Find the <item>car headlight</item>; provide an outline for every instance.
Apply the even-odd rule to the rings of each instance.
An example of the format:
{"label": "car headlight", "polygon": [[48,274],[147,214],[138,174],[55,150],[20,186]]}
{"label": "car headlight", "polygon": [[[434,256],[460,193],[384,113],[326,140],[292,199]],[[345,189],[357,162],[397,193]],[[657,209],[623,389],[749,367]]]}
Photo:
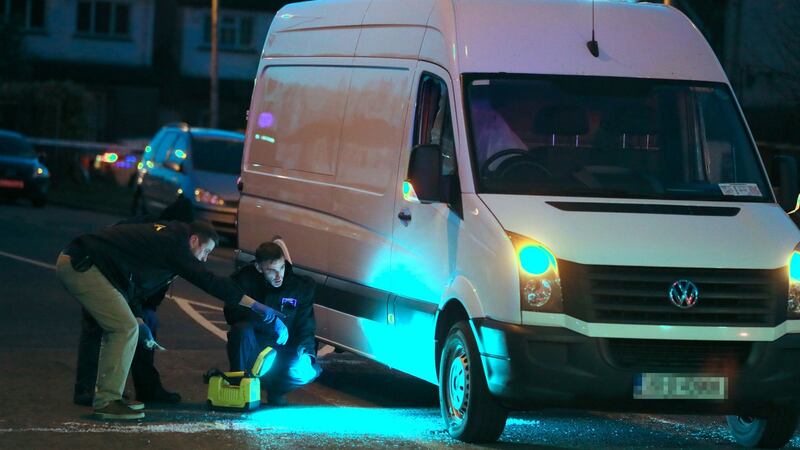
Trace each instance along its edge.
{"label": "car headlight", "polygon": [[542,312],[563,312],[563,305],[560,279],[555,255],[542,243],[515,233],[506,232],[510,239],[516,251],[520,284],[520,301],[522,310]]}
{"label": "car headlight", "polygon": [[194,192],[196,202],[201,203],[217,206],[224,206],[225,202],[222,198],[217,195],[203,189],[197,188]]}
{"label": "car headlight", "polygon": [[800,244],[798,244],[793,251],[789,259],[788,269],[789,287],[787,309],[787,315],[789,319],[800,319]]}
{"label": "car headlight", "polygon": [[35,178],[49,178],[50,174],[47,168],[43,167],[37,167],[34,169],[33,176]]}

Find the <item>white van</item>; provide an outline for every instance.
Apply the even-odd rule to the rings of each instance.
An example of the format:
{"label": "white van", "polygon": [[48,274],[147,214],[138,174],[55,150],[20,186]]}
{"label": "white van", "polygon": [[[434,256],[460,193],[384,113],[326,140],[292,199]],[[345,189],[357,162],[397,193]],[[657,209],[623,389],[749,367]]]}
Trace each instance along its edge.
{"label": "white van", "polygon": [[[592,3],[584,0],[341,0],[291,4],[278,11],[264,45],[249,113],[238,220],[240,258],[250,259],[258,244],[278,234],[289,244],[297,271],[314,276],[319,284],[316,309],[318,339],[439,385],[442,414],[452,437],[466,441],[492,441],[502,433],[509,410],[549,406],[585,407],[617,410],[728,414],[732,433],[744,445],[784,445],[794,433],[800,396],[800,283],[800,260],[790,269],[800,232],[778,204],[727,78],[703,37],[680,11],[661,5],[598,0],[594,12],[597,57],[592,48]],[[796,176],[783,160],[782,197],[796,198]]]}

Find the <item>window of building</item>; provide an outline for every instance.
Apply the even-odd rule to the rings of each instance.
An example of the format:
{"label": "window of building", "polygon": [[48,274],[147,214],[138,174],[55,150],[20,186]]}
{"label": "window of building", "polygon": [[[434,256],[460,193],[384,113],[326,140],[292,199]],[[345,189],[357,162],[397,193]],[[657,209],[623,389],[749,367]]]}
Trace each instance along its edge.
{"label": "window of building", "polygon": [[128,36],[130,33],[130,4],[128,3],[105,1],[78,1],[77,27],[77,31],[82,34],[116,36]]}
{"label": "window of building", "polygon": [[0,17],[5,21],[12,21],[19,25],[22,29],[31,30],[40,30],[45,28],[45,0],[0,0]]}
{"label": "window of building", "polygon": [[[218,24],[218,44],[220,49],[225,50],[251,50],[253,41],[253,17],[247,16],[240,16],[228,14],[220,14]],[[210,46],[211,42],[211,19],[210,15],[206,15],[203,35],[204,39],[204,44]]]}

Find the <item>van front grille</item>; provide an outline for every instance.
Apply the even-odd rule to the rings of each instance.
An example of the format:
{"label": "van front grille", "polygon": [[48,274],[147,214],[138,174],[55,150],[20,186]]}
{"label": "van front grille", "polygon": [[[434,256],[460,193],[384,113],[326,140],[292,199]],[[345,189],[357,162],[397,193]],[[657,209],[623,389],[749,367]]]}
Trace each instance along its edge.
{"label": "van front grille", "polygon": [[611,363],[621,368],[642,371],[688,372],[709,373],[713,372],[724,373],[735,371],[745,365],[752,348],[752,342],[711,341],[650,340],[644,339],[607,339],[607,345],[608,355]]}
{"label": "van front grille", "polygon": [[[784,269],[764,270],[669,268],[583,265],[560,260],[558,264],[561,280],[565,309],[568,314],[588,322],[678,325],[725,325],[748,326],[774,326],[786,320],[786,306],[788,291],[788,281]],[[699,293],[697,303],[691,308],[681,309],[670,302],[669,292],[672,284],[679,280],[688,280],[695,284]]]}

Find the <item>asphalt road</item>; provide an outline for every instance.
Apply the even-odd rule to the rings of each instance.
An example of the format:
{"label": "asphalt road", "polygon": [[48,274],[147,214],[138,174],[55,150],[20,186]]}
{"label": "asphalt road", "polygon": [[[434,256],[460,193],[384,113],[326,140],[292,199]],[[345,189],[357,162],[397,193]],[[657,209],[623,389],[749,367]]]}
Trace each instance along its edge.
{"label": "asphalt road", "polygon": [[[452,441],[445,432],[438,410],[435,387],[350,354],[331,353],[329,347],[322,348],[324,373],[317,382],[289,395],[290,407],[264,408],[251,414],[213,413],[205,409],[206,388],[200,375],[211,367],[226,368],[220,303],[179,279],[160,311],[162,330],[159,340],[168,350],[157,355],[157,365],[167,388],[181,392],[185,402],[171,408],[148,408],[146,419],[135,423],[92,420],[90,409],[71,404],[80,309],[55,278],[53,267],[58,253],[73,236],[114,223],[117,217],[49,206],[40,210],[21,203],[0,205],[0,448],[195,448],[199,449],[252,448],[451,448],[482,448]],[[660,416],[560,410],[513,413],[499,442],[488,448],[736,448],[721,417],[683,416]],[[209,263],[214,271],[225,275],[232,270],[232,248],[217,249]],[[796,435],[789,448],[800,448],[800,435]]]}

